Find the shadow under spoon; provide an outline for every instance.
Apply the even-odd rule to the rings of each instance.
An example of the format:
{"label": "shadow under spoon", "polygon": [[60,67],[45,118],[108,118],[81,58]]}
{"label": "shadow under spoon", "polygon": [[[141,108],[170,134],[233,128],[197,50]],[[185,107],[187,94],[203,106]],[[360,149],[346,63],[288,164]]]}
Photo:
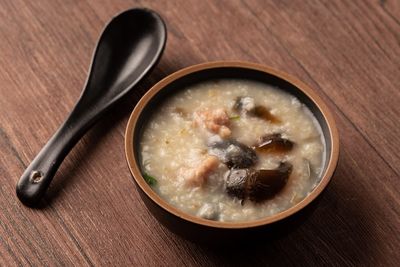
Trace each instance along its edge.
{"label": "shadow under spoon", "polygon": [[164,49],[166,40],[166,31],[165,24],[157,13],[148,9],[130,9],[114,17],[105,27],[94,52],[89,74],[82,94],[68,117],[27,168],[17,184],[16,193],[21,202],[29,206],[34,206],[41,200],[63,160],[78,141],[95,122],[119,100],[129,92],[157,63]]}

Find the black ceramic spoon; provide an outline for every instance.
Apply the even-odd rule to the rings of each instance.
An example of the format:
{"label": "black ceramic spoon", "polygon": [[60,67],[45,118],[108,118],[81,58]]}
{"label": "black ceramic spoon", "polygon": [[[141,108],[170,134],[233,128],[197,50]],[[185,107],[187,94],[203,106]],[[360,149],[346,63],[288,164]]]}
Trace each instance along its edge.
{"label": "black ceramic spoon", "polygon": [[106,26],[99,40],[93,56],[89,75],[84,89],[78,101],[69,116],[28,167],[20,178],[16,188],[17,196],[25,205],[32,206],[38,203],[44,194],[61,163],[69,152],[89,128],[112,106],[125,95],[154,67],[161,55],[165,46],[166,38],[166,30],[165,25],[159,15],[149,9],[130,9],[116,16]]}

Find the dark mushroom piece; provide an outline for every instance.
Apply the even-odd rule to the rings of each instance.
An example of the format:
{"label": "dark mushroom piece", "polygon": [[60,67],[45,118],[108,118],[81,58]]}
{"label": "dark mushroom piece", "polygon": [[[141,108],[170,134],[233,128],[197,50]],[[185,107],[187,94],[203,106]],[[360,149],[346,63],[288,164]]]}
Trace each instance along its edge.
{"label": "dark mushroom piece", "polygon": [[223,140],[219,141],[209,144],[209,154],[213,155],[219,158],[223,163],[227,165],[228,168],[246,168],[250,167],[256,163],[257,159],[257,155],[253,149],[241,143],[234,140]]}
{"label": "dark mushroom piece", "polygon": [[238,97],[235,102],[233,108],[236,112],[242,112],[250,115],[256,117],[272,123],[281,123],[281,120],[271,113],[266,107],[258,105],[255,105],[254,101],[255,100],[249,97]]}
{"label": "dark mushroom piece", "polygon": [[281,134],[277,133],[278,134],[272,134],[261,137],[258,143],[258,144],[253,147],[257,152],[268,153],[282,153],[291,151],[293,149],[294,143],[288,139],[282,138]]}
{"label": "dark mushroom piece", "polygon": [[234,169],[232,169],[228,172],[226,180],[226,190],[229,195],[236,197],[242,200],[248,199],[254,202],[261,202],[272,197],[284,188],[292,171],[292,164],[283,161],[278,168],[271,170]]}
{"label": "dark mushroom piece", "polygon": [[257,106],[252,110],[250,111],[250,115],[251,114],[254,116],[269,122],[274,123],[281,123],[281,120],[274,115],[270,113],[270,112],[266,107],[262,106]]}

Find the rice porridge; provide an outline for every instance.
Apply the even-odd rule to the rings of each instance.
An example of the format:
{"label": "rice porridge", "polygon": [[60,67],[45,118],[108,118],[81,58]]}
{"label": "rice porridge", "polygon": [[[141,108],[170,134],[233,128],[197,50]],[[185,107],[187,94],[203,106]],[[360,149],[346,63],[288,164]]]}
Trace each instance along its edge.
{"label": "rice porridge", "polygon": [[254,220],[279,213],[291,207],[306,197],[318,183],[324,160],[324,143],[320,126],[306,106],[293,96],[269,85],[249,80],[223,79],[199,83],[183,89],[165,100],[152,115],[146,125],[140,143],[141,167],[144,178],[160,196],[172,205],[187,213],[207,219],[221,221],[245,221]]}

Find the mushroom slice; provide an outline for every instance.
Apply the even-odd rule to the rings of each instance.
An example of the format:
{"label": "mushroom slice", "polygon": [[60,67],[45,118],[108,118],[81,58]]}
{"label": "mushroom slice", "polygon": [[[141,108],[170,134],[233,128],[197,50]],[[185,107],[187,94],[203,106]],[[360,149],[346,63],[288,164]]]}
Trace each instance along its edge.
{"label": "mushroom slice", "polygon": [[257,155],[253,149],[241,143],[234,140],[224,140],[220,141],[214,142],[209,145],[209,154],[213,155],[217,157],[230,168],[247,168],[255,164],[257,160]]}
{"label": "mushroom slice", "polygon": [[281,123],[281,120],[271,113],[266,107],[262,106],[255,106],[255,108],[249,113],[252,114],[254,116],[269,122],[274,123]]}
{"label": "mushroom slice", "polygon": [[277,169],[269,170],[258,170],[253,173],[249,178],[247,183],[248,193],[248,197],[251,201],[258,202],[268,199],[272,197],[281,191],[286,184],[291,173],[293,168],[291,163],[283,162]]}
{"label": "mushroom slice", "polygon": [[272,123],[281,123],[281,120],[271,113],[266,107],[259,105],[255,105],[255,102],[253,98],[249,97],[238,97],[235,102],[233,106],[233,110],[237,112],[240,112],[245,113],[251,116],[257,117],[266,121],[268,121]]}
{"label": "mushroom slice", "polygon": [[272,134],[261,137],[259,142],[258,143],[254,148],[257,152],[268,153],[282,153],[291,151],[294,145],[295,144],[291,141],[287,139],[281,137],[281,134],[277,133],[278,134]]}
{"label": "mushroom slice", "polygon": [[261,202],[274,196],[285,186],[292,171],[292,164],[283,161],[278,168],[271,170],[263,170],[241,169],[233,169],[228,172],[226,179],[226,190],[229,195],[241,199],[241,200],[248,199],[254,202]]}

